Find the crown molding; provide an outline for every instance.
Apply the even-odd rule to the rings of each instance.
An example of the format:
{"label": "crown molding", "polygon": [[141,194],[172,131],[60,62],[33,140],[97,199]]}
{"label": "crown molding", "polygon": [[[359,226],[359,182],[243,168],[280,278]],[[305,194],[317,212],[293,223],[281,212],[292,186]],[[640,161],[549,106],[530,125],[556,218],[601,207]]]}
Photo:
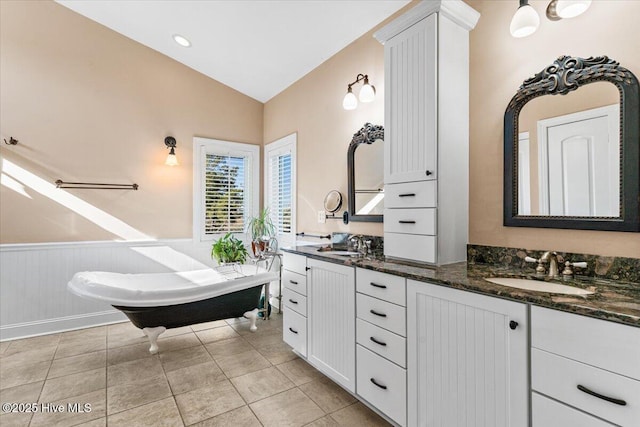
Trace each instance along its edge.
{"label": "crown molding", "polygon": [[461,27],[469,31],[473,29],[479,20],[480,14],[461,0],[423,0],[417,5],[373,34],[375,39],[383,44],[388,40],[421,20],[434,13],[439,13],[448,18]]}

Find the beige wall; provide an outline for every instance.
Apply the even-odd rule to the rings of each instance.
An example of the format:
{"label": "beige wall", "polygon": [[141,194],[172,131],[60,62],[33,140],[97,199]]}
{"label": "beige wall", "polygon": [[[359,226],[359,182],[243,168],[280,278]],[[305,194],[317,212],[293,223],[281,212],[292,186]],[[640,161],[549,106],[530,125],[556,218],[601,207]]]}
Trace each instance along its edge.
{"label": "beige wall", "polygon": [[[2,155],[51,182],[57,178],[136,182],[141,186],[140,192],[73,192],[85,200],[153,237],[187,237],[191,235],[191,139],[195,135],[253,143],[270,142],[293,132],[298,132],[298,232],[346,231],[382,235],[382,224],[352,223],[345,227],[339,220],[318,224],[316,219],[326,193],[335,188],[346,194],[346,151],[352,135],[367,121],[383,125],[384,83],[383,48],[369,32],[264,105],[242,95],[159,54],[50,2],[1,2],[0,44],[1,136],[20,138],[20,146],[2,149]],[[470,243],[636,257],[640,254],[640,234],[573,230],[510,228],[502,227],[502,179],[503,115],[507,104],[523,80],[552,62],[558,55],[590,56],[609,55],[640,76],[640,43],[634,18],[640,15],[640,1],[595,1],[584,16],[552,23],[543,16],[548,0],[530,2],[542,17],[539,31],[526,39],[513,39],[508,32],[509,23],[517,5],[515,1],[466,0],[483,15],[471,34],[470,131]],[[27,188],[31,200],[3,187],[0,230],[1,243],[109,239],[115,237],[82,217]],[[355,111],[344,111],[340,105],[347,86],[358,73],[367,73],[378,94],[373,104],[360,104]],[[178,138],[179,169],[162,165],[166,153],[162,141],[168,133]]]}
{"label": "beige wall", "polygon": [[[4,159],[22,168],[23,177],[46,194],[56,197],[47,186],[55,180],[130,183],[140,184],[140,191],[69,190],[70,193],[113,216],[104,218],[95,212],[86,214],[90,219],[73,211],[85,208],[79,200],[57,202],[26,185],[25,192],[29,198],[1,185],[0,243],[14,243],[116,239],[135,236],[135,230],[156,238],[184,238],[192,235],[192,138],[197,136],[262,144],[263,104],[223,85],[171,59],[52,2],[46,1],[2,1],[0,31],[0,127],[3,139],[12,136],[21,142],[12,148],[2,143],[0,152]],[[178,140],[177,153],[181,166],[172,168],[163,164],[167,151],[163,142],[166,135],[173,135]]]}
{"label": "beige wall", "polygon": [[[297,152],[298,159],[297,182],[297,231],[325,233],[335,231],[344,231],[374,235],[383,235],[383,223],[371,223],[353,222],[345,226],[341,220],[329,220],[324,224],[317,223],[317,212],[323,209],[323,201],[326,194],[333,189],[340,191],[345,199],[342,210],[347,210],[347,150],[352,137],[365,123],[384,124],[384,50],[382,45],[373,38],[373,33],[387,22],[408,9],[409,5],[352,43],[265,104],[264,113],[264,142],[268,143],[293,132],[297,132],[298,141]],[[376,87],[376,99],[370,104],[359,103],[355,110],[347,111],[342,108],[342,101],[347,89],[347,84],[353,82],[359,73],[368,74],[370,83]],[[358,83],[353,89],[356,97],[362,85]]]}
{"label": "beige wall", "polygon": [[637,18],[640,14],[640,1],[594,1],[590,9],[580,17],[556,22],[548,21],[544,14],[548,1],[530,1],[541,17],[541,25],[536,33],[524,39],[515,39],[509,35],[509,24],[517,5],[515,1],[471,1],[467,2],[482,14],[477,27],[471,32],[470,129],[470,243],[487,245],[544,249],[616,256],[640,257],[640,234],[633,233],[502,227],[503,115],[508,102],[525,79],[541,70],[562,54],[584,57],[606,55],[618,61],[640,77],[640,39],[637,28]]}

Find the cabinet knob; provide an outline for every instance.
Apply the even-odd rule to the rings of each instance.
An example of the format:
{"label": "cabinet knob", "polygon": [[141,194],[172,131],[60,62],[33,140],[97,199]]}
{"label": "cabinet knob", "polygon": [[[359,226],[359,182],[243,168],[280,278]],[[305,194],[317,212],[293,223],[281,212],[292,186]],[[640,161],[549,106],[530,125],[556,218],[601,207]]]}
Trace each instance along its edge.
{"label": "cabinet knob", "polygon": [[518,322],[512,320],[512,321],[509,322],[509,326],[511,330],[515,330],[518,326]]}
{"label": "cabinet knob", "polygon": [[311,267],[305,267],[305,271],[307,271],[311,270]]}
{"label": "cabinet knob", "polygon": [[433,174],[433,172],[428,170],[426,170],[426,176],[429,176]]}

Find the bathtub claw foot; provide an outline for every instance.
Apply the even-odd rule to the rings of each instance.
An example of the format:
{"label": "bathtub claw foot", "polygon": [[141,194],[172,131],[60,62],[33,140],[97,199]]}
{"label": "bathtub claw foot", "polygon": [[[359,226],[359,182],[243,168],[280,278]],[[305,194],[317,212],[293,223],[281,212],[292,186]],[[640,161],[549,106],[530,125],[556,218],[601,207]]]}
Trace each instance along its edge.
{"label": "bathtub claw foot", "polygon": [[166,331],[166,327],[147,327],[143,329],[143,333],[149,338],[150,344],[149,352],[152,354],[158,353],[158,348],[157,341],[159,336]]}
{"label": "bathtub claw foot", "polygon": [[243,316],[248,319],[250,320],[250,331],[254,332],[257,330],[256,323],[258,316],[259,310],[257,307],[256,309],[249,311],[245,312]]}

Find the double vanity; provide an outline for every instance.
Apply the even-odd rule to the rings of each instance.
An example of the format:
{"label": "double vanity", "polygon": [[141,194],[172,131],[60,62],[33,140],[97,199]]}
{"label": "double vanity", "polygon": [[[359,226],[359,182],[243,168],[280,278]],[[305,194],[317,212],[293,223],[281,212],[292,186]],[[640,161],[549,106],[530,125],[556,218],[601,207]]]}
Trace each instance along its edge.
{"label": "double vanity", "polygon": [[[522,270],[485,264],[458,263],[430,268],[393,262],[380,258],[360,258],[319,251],[314,245],[285,249],[283,264],[283,339],[305,360],[393,423],[401,426],[470,425],[513,426],[634,426],[640,416],[640,286],[605,280],[566,280],[567,286],[588,291],[589,295],[552,294],[490,283],[487,278],[514,278],[528,275]],[[530,267],[527,272],[530,279],[540,279]]]}
{"label": "double vanity", "polygon": [[[555,253],[537,254],[538,272],[522,255],[504,257],[516,262],[492,263],[493,254],[483,254],[481,263],[468,245],[469,141],[468,129],[469,33],[480,16],[463,1],[423,1],[375,33],[385,50],[385,128],[368,124],[355,134],[349,149],[349,220],[384,222],[384,257],[354,257],[305,245],[285,250],[283,261],[283,338],[302,358],[391,422],[400,426],[581,427],[640,426],[640,260],[629,261],[631,275],[612,275],[602,281],[602,265],[585,264],[572,257],[560,265]],[[523,83],[507,107],[504,119],[504,226],[640,232],[638,161],[640,132],[638,82],[631,72],[608,57],[582,58],[563,56]],[[384,140],[384,191],[377,180],[357,172],[380,168],[357,167],[357,152],[365,155],[376,140]],[[607,113],[598,125],[607,131],[606,144],[593,151],[593,135],[576,127],[575,105],[582,111],[580,121],[590,121],[593,114]],[[384,200],[384,217],[359,207],[363,194]],[[544,129],[560,122],[572,132],[543,139]],[[576,96],[576,102],[558,107],[553,123],[546,119],[553,103]],[[550,276],[561,275],[565,280],[545,279],[540,270],[548,263]],[[573,266],[591,279],[571,280]],[[604,99],[592,95],[600,86],[611,89]],[[587,176],[597,177],[592,187]]]}

